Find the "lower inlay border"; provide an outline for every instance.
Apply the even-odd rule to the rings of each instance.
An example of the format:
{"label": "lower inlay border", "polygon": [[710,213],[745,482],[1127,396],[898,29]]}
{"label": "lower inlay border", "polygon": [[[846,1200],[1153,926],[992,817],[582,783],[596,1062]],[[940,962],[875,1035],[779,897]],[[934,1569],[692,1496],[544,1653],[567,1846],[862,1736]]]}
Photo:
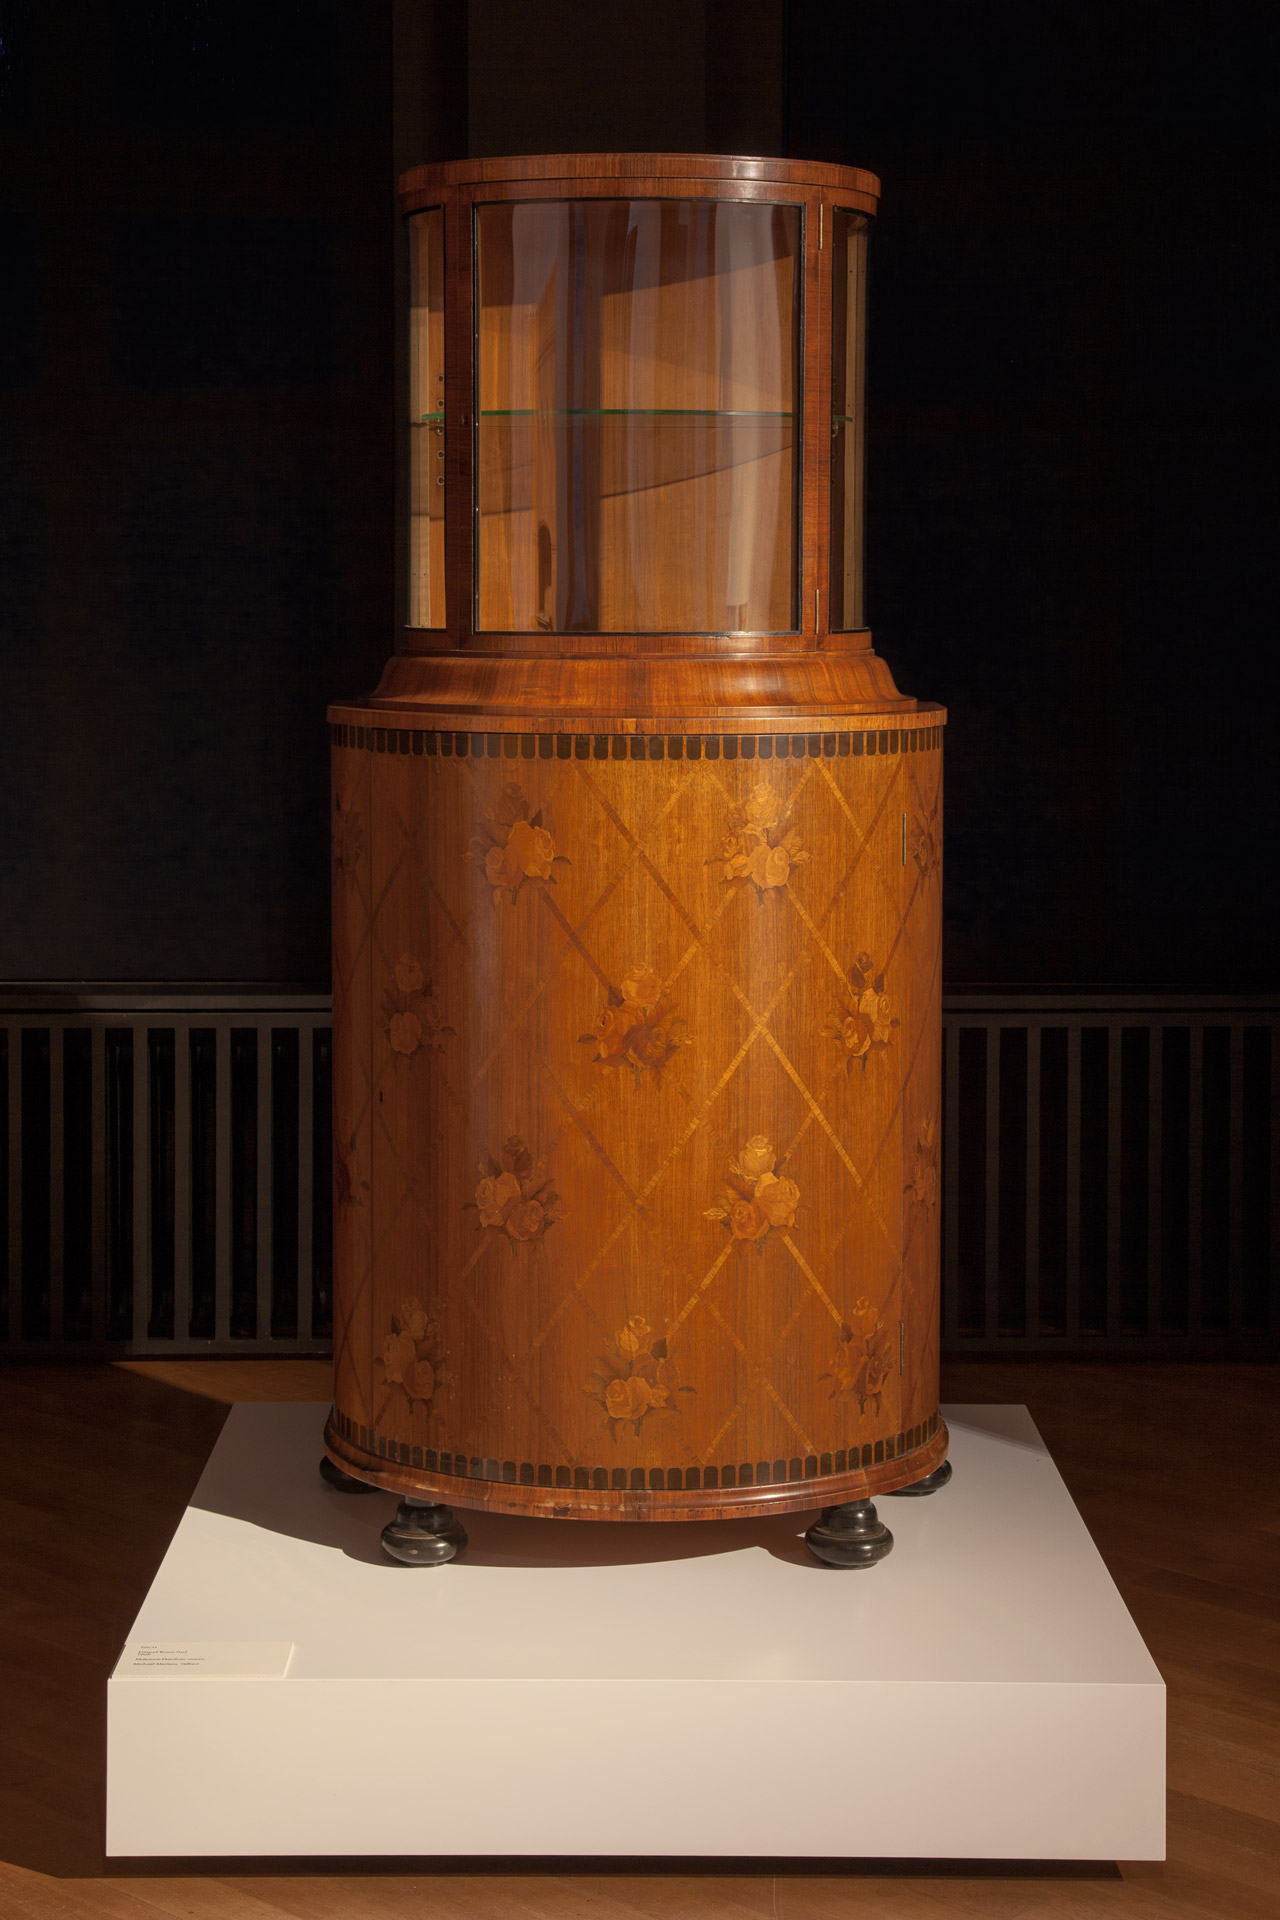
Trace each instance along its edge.
{"label": "lower inlay border", "polygon": [[417,728],[367,727],[335,722],[330,729],[334,747],[378,753],[425,756],[653,761],[782,760],[807,757],[855,757],[937,750],[942,744],[943,725],[889,728],[833,733],[741,735],[506,733],[430,731]]}
{"label": "lower inlay border", "polygon": [[892,1461],[918,1449],[939,1431],[939,1412],[896,1437],[800,1458],[699,1467],[612,1468],[506,1462],[399,1442],[355,1422],[334,1407],[332,1423],[348,1444],[373,1458],[439,1476],[533,1487],[605,1491],[708,1491],[790,1483],[851,1472]]}

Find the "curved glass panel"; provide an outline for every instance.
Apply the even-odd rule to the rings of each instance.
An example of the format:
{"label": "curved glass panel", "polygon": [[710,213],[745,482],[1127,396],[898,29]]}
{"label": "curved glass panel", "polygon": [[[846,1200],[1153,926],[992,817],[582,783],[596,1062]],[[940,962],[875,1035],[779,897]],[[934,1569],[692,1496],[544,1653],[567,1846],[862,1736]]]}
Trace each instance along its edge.
{"label": "curved glass panel", "polygon": [[437,207],[415,215],[409,220],[410,274],[409,382],[410,386],[410,512],[408,624],[412,627],[441,627],[445,624],[444,511],[445,505],[443,235],[443,210]]}
{"label": "curved glass panel", "polygon": [[477,484],[478,488],[477,626],[478,630],[705,633],[790,630],[796,627],[800,209],[747,202],[619,200],[496,203],[478,208]]}
{"label": "curved glass panel", "polygon": [[835,631],[864,627],[863,576],[864,459],[864,386],[867,218],[849,210],[835,209],[833,220],[833,338],[830,628]]}

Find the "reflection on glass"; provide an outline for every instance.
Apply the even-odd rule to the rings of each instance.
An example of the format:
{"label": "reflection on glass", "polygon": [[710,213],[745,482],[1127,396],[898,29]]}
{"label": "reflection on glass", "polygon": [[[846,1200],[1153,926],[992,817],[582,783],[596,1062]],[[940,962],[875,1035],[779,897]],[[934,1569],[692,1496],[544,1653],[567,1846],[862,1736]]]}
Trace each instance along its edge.
{"label": "reflection on glass", "polygon": [[867,218],[858,213],[836,209],[833,224],[833,371],[831,571],[830,626],[835,632],[864,626],[863,587],[864,391]]}
{"label": "reflection on glass", "polygon": [[444,576],[444,391],[443,210],[437,208],[417,214],[409,220],[410,256],[410,531],[408,624],[413,627],[441,627],[445,624]]}
{"label": "reflection on glass", "polygon": [[796,207],[705,201],[591,200],[488,205],[477,210],[479,274],[478,403],[478,627],[483,630],[705,632],[786,630],[796,626],[796,443],[799,211]]}

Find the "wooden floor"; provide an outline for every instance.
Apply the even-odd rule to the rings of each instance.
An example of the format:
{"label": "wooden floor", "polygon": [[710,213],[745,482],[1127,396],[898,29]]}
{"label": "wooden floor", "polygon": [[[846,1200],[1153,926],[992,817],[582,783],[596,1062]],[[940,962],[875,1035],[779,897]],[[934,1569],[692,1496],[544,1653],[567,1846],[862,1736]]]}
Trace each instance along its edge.
{"label": "wooden floor", "polygon": [[1280,1371],[1268,1366],[967,1363],[946,1369],[944,1399],[1028,1403],[1169,1686],[1169,1862],[1087,1868],[880,1863],[850,1868],[673,1863],[658,1868],[575,1862],[381,1870],[357,1864],[277,1871],[252,1862],[119,1874],[102,1859],[106,1678],[232,1400],[327,1398],[324,1369],[304,1361],[0,1369],[0,1920],[395,1920],[488,1916],[496,1920],[843,1920],[844,1915],[929,1920],[948,1915],[1123,1920],[1278,1920],[1280,1893]]}

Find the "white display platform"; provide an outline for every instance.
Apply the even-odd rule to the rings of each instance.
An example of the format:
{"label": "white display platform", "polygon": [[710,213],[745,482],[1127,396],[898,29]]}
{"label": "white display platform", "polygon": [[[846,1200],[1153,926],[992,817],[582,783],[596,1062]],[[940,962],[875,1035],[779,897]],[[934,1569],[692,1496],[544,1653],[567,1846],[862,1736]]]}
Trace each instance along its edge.
{"label": "white display platform", "polygon": [[691,1525],[526,1520],[464,1513],[472,1544],[463,1560],[435,1570],[391,1564],[378,1545],[394,1496],[336,1494],[317,1475],[325,1408],[295,1404],[234,1407],[146,1600],[109,1690],[108,1855],[511,1855],[1161,1859],[1164,1839],[1164,1686],[1025,1408],[948,1407],[954,1480],[937,1496],[879,1501],[897,1544],[873,1570],[835,1571],[812,1562],[800,1538],[810,1516]]}

